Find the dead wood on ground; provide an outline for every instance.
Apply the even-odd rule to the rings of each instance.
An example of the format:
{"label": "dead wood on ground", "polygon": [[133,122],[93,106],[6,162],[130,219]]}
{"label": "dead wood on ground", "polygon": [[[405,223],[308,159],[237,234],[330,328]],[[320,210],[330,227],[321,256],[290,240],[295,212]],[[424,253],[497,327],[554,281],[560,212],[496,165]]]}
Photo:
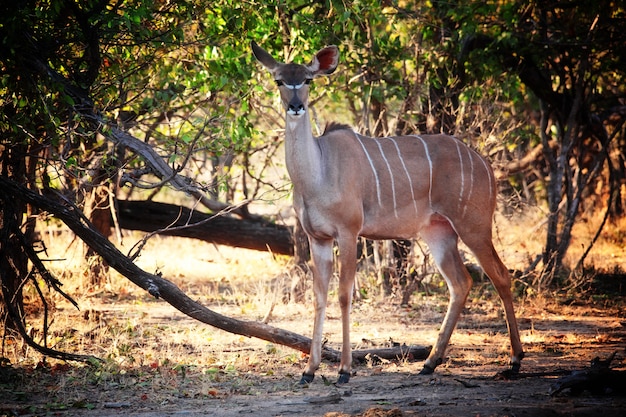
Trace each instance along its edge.
{"label": "dead wood on ground", "polygon": [[121,228],[149,232],[159,231],[161,235],[177,236],[197,239],[213,243],[261,251],[269,251],[275,254],[294,256],[294,247],[291,229],[287,226],[272,223],[263,219],[239,219],[229,216],[206,213],[175,205],[151,201],[141,201],[119,200],[117,204],[119,212],[119,224]]}
{"label": "dead wood on ground", "polygon": [[614,352],[607,360],[601,360],[598,356],[591,361],[590,367],[580,370],[573,371],[571,374],[560,378],[551,388],[550,394],[554,396],[567,390],[572,395],[579,395],[585,391],[595,395],[622,395],[626,394],[626,371],[611,369],[610,366],[617,352]]}

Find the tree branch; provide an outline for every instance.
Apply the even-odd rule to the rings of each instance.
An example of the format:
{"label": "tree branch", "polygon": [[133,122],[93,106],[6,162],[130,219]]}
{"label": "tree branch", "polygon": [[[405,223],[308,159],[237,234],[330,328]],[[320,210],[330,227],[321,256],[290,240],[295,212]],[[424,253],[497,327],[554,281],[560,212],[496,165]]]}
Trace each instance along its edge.
{"label": "tree branch", "polygon": [[193,185],[191,179],[181,175],[174,171],[161,156],[157,154],[153,147],[128,133],[109,124],[101,116],[95,116],[95,121],[101,126],[107,128],[101,129],[103,135],[116,144],[123,146],[142,156],[146,162],[152,169],[154,174],[164,182],[169,182],[176,190],[184,192],[194,197],[204,206],[213,211],[228,211],[243,217],[250,217],[249,213],[245,212],[240,208],[234,208],[230,205],[215,201],[207,197],[197,186]]}

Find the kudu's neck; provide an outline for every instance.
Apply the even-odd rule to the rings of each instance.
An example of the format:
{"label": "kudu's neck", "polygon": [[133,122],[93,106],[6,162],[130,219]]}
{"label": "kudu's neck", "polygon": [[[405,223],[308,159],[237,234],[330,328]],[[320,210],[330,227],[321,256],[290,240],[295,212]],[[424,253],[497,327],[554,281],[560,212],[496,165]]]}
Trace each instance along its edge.
{"label": "kudu's neck", "polygon": [[285,131],[286,137],[285,141],[286,163],[290,177],[296,188],[304,187],[315,184],[322,178],[322,168],[321,151],[317,139],[314,138],[311,129],[311,125],[307,108],[306,113],[298,117],[287,114]]}

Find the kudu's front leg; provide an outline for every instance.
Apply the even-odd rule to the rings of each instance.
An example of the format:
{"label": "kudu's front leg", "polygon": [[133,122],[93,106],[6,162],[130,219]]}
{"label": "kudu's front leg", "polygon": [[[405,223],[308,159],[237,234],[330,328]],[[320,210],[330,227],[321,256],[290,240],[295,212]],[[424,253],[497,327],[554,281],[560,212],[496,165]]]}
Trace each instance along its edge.
{"label": "kudu's front leg", "polygon": [[310,352],[308,361],[300,381],[300,385],[304,385],[313,381],[315,372],[319,367],[321,360],[322,341],[323,333],[323,327],[327,302],[328,288],[333,268],[333,240],[320,240],[309,238],[310,248],[313,265],[314,316],[314,324]]}

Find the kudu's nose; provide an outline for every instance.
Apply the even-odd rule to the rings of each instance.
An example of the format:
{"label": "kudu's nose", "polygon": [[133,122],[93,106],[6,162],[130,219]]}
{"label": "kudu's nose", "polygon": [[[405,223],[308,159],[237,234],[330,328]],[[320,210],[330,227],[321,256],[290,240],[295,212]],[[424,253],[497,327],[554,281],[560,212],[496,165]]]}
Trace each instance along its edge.
{"label": "kudu's nose", "polygon": [[303,103],[300,99],[297,94],[296,95],[295,92],[293,97],[288,104],[287,112],[292,115],[298,115],[303,114],[305,109]]}
{"label": "kudu's nose", "polygon": [[304,112],[304,107],[301,103],[297,105],[294,105],[290,103],[288,109],[289,114],[298,115]]}

